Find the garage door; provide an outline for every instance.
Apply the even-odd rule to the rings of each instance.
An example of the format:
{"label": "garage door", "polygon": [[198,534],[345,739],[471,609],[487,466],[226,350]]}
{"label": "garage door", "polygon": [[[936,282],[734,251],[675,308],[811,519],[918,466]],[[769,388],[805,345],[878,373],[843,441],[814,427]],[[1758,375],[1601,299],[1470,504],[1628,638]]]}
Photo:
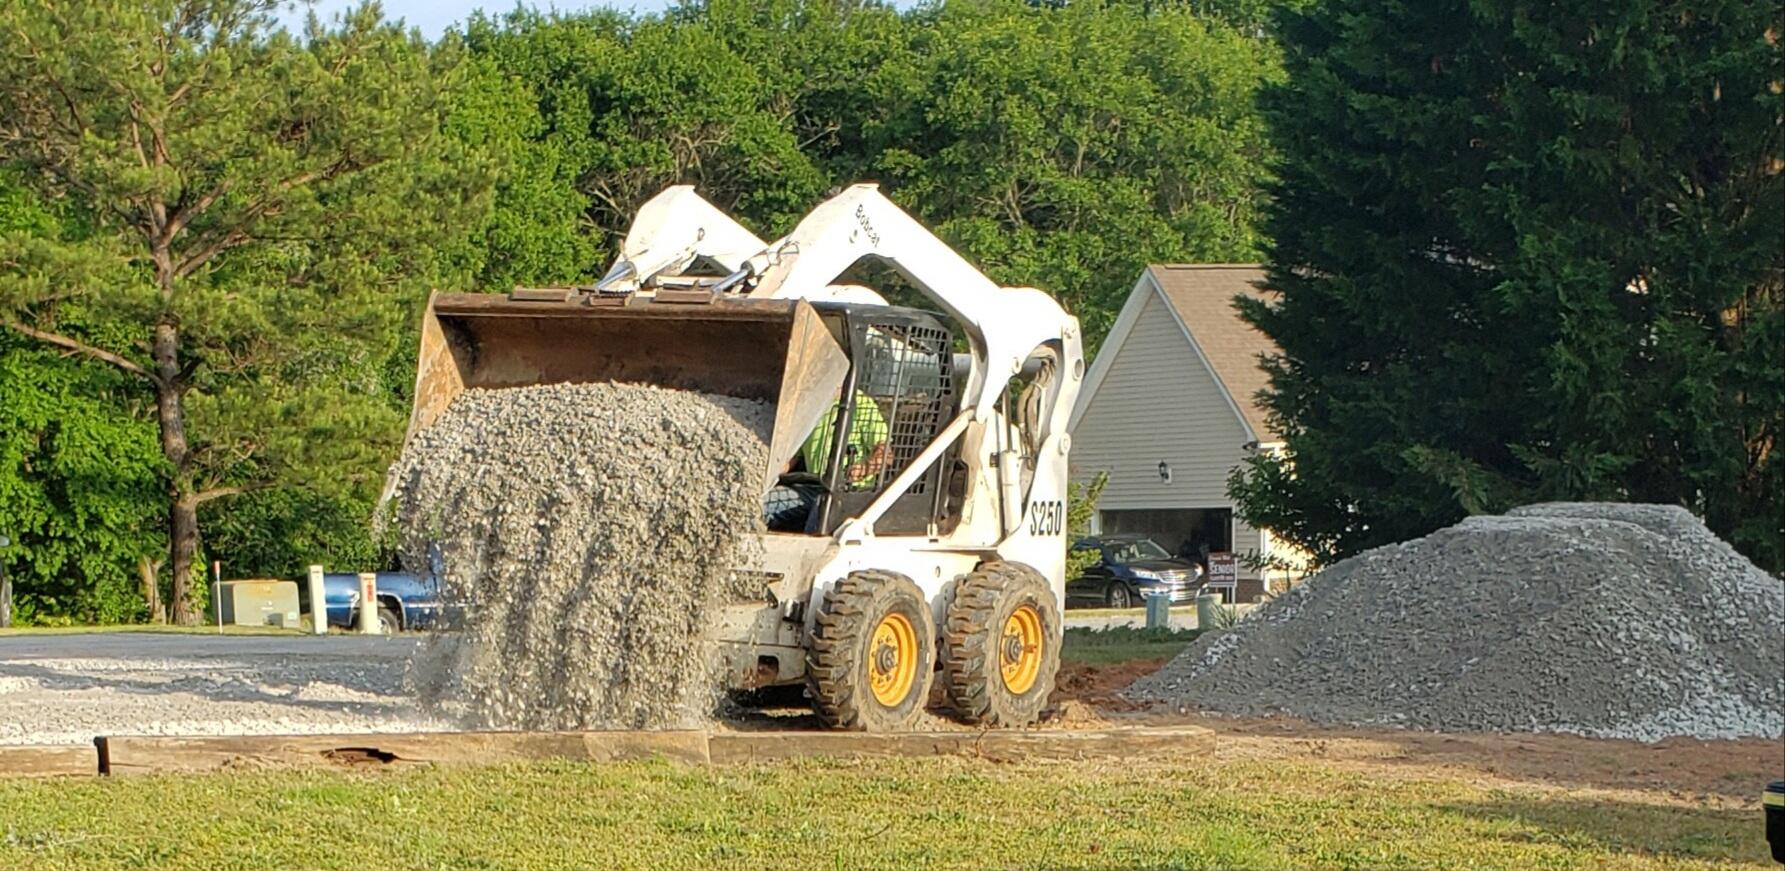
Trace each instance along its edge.
{"label": "garage door", "polygon": [[1170,553],[1204,562],[1205,553],[1232,550],[1232,513],[1230,508],[1208,508],[1204,509],[1139,509],[1107,510],[1099,512],[1100,532],[1105,534],[1124,533],[1145,534]]}

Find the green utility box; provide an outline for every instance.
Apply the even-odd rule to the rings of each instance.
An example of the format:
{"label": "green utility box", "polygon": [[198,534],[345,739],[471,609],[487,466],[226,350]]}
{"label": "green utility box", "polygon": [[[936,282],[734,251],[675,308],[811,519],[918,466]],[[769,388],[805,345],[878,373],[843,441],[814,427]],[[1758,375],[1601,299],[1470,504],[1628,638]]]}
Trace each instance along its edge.
{"label": "green utility box", "polygon": [[1219,629],[1220,620],[1218,615],[1221,608],[1221,596],[1206,592],[1197,596],[1196,600],[1197,628],[1205,633]]}
{"label": "green utility box", "polygon": [[222,623],[226,625],[259,626],[299,627],[298,585],[293,581],[265,579],[222,581],[213,592],[220,604]]}
{"label": "green utility box", "polygon": [[1170,624],[1170,596],[1162,594],[1150,594],[1146,596],[1145,627],[1149,629],[1160,628],[1168,628]]}

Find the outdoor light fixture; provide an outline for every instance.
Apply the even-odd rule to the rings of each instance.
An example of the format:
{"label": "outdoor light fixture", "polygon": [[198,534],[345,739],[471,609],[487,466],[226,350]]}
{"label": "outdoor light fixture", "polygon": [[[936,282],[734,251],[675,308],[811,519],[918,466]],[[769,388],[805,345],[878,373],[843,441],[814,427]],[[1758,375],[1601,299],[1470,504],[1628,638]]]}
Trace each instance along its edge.
{"label": "outdoor light fixture", "polygon": [[1162,483],[1169,484],[1172,479],[1172,473],[1171,468],[1167,462],[1162,460],[1158,465],[1157,470]]}

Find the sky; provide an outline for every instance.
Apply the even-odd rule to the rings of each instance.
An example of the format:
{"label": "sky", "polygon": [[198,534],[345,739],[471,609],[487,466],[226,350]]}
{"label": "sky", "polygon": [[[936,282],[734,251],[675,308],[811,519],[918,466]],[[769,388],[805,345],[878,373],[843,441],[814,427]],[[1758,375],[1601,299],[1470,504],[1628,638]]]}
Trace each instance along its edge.
{"label": "sky", "polygon": [[[517,0],[383,0],[382,5],[387,17],[393,19],[402,18],[409,26],[419,28],[430,39],[439,37],[450,25],[461,22],[479,8],[491,13],[502,13],[514,8]],[[526,5],[544,10],[573,11],[602,7],[645,12],[660,11],[669,5],[670,0],[529,0]],[[309,7],[325,20],[332,14],[357,5],[362,0],[317,0]],[[295,27],[304,21],[307,8],[301,5],[282,16],[287,25]]]}

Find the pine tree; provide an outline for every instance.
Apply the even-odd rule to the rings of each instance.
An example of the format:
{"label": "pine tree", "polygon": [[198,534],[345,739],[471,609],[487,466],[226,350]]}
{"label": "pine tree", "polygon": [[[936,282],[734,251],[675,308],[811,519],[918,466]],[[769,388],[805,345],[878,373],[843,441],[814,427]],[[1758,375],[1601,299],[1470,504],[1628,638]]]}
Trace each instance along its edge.
{"label": "pine tree", "polygon": [[1467,515],[1551,498],[1650,501],[1685,505],[1769,570],[1785,570],[1785,477],[1777,454],[1785,413],[1785,272],[1784,17],[1776,3],[1625,0],[1370,2],[1334,0],[1281,17],[1288,81],[1267,94],[1267,114],[1283,157],[1267,223],[1275,303],[1247,306],[1247,316],[1279,344],[1267,400],[1288,442],[1281,457],[1261,457],[1231,483],[1245,514],[1328,560],[1432,530]]}
{"label": "pine tree", "polygon": [[297,35],[275,27],[276,0],[92,0],[76,4],[23,0],[0,8],[0,165],[45,202],[67,202],[93,230],[65,240],[18,234],[0,235],[0,327],[43,348],[113,368],[138,386],[156,425],[163,465],[172,616],[181,623],[200,619],[192,588],[201,505],[282,484],[339,489],[376,475],[402,427],[384,388],[387,352],[427,278],[445,274],[465,252],[461,230],[487,210],[489,181],[483,163],[438,133],[451,108],[452,58],[384,20],[372,3]]}

